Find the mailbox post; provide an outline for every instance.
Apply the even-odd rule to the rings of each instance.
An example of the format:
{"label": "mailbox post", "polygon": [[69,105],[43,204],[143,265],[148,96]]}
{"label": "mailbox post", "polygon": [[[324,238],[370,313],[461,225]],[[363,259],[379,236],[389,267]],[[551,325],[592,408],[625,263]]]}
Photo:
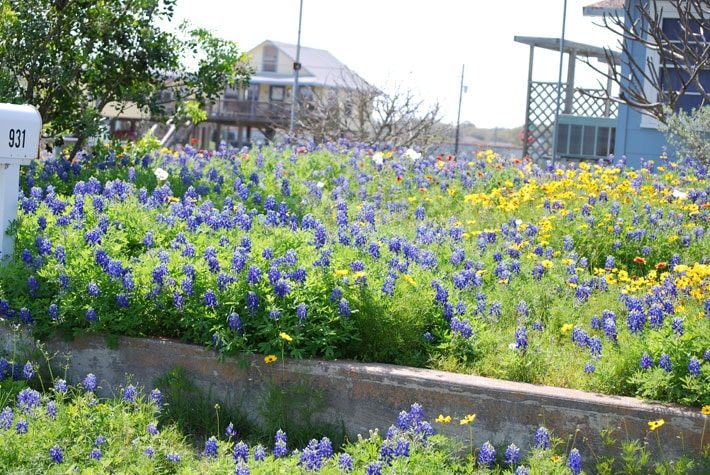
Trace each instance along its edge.
{"label": "mailbox post", "polygon": [[40,113],[34,107],[27,105],[0,104],[0,250],[0,260],[11,257],[13,253],[14,239],[6,233],[10,223],[16,219],[19,193],[19,166],[28,164],[38,156],[40,135],[42,125]]}

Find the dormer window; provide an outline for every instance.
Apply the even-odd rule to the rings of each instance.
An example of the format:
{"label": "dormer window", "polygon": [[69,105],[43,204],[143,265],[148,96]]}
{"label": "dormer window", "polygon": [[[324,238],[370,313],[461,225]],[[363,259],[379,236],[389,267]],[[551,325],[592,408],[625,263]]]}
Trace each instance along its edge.
{"label": "dormer window", "polygon": [[277,72],[278,50],[274,46],[266,44],[263,48],[262,68],[263,72]]}

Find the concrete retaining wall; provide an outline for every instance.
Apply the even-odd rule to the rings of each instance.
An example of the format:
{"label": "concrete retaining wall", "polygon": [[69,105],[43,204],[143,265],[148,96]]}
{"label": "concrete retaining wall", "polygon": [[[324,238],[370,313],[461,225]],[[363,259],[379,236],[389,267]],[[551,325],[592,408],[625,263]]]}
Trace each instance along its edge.
{"label": "concrete retaining wall", "polygon": [[[595,455],[616,455],[601,443],[599,432],[606,428],[619,427],[617,438],[647,438],[652,451],[659,451],[655,435],[648,432],[648,421],[664,418],[666,424],[660,429],[662,457],[676,457],[683,448],[697,455],[701,441],[704,419],[699,410],[667,405],[645,403],[633,398],[606,396],[574,390],[512,382],[409,367],[339,361],[293,360],[267,365],[258,356],[245,356],[241,359],[226,358],[221,363],[214,352],[201,347],[163,339],[144,339],[119,337],[117,349],[109,349],[101,336],[85,336],[70,342],[51,340],[45,344],[48,351],[72,354],[68,377],[73,382],[79,381],[89,372],[96,374],[105,392],[125,382],[128,374],[132,381],[151,389],[153,380],[174,367],[183,367],[194,381],[220,399],[236,401],[249,413],[258,414],[259,403],[268,385],[274,383],[286,385],[303,381],[324,391],[325,399],[322,416],[332,421],[342,421],[349,434],[367,434],[369,429],[378,428],[383,432],[395,421],[398,413],[415,402],[421,403],[431,421],[439,414],[451,415],[454,420],[449,425],[434,424],[437,430],[468,443],[469,431],[458,424],[458,418],[471,413],[477,414],[473,428],[474,444],[479,445],[487,440],[498,446],[512,442],[523,448],[530,446],[536,428],[543,424],[558,436],[571,437],[576,433],[575,444],[588,462]],[[12,332],[0,326],[1,347],[11,348]]]}

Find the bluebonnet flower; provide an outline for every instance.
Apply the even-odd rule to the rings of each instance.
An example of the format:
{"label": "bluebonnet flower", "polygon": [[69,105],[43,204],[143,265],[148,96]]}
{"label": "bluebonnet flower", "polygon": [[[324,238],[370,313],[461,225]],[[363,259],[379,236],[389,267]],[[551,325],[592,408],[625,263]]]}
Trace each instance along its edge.
{"label": "bluebonnet flower", "polygon": [[675,317],[672,321],[672,323],[671,327],[675,334],[681,337],[684,333],[684,319],[679,317]]}
{"label": "bluebonnet flower", "polygon": [[627,325],[630,332],[635,334],[642,331],[645,325],[646,318],[645,314],[641,311],[635,309],[630,311],[627,317]]}
{"label": "bluebonnet flower", "polygon": [[180,462],[181,458],[179,454],[175,452],[169,452],[166,457],[169,461],[177,463],[178,462]]}
{"label": "bluebonnet flower", "polygon": [[705,350],[705,351],[703,355],[703,360],[706,361],[710,361],[710,350]]}
{"label": "bluebonnet flower", "polygon": [[616,341],[617,337],[617,330],[616,323],[615,319],[609,317],[605,317],[603,323],[603,328],[605,335],[609,340]]}
{"label": "bluebonnet flower", "polygon": [[136,394],[136,390],[135,386],[131,385],[128,385],[124,390],[123,396],[123,400],[129,402],[135,403]]}
{"label": "bluebonnet flower", "polygon": [[82,385],[86,391],[88,391],[92,392],[96,390],[97,386],[97,380],[96,376],[92,373],[88,373],[90,374],[87,374],[82,383]]}
{"label": "bluebonnet flower", "polygon": [[341,298],[339,302],[339,311],[342,317],[349,317],[351,313],[348,300],[344,298]]}
{"label": "bluebonnet flower", "polygon": [[152,459],[154,456],[154,449],[151,447],[147,447],[144,451],[145,455],[150,459]]}
{"label": "bluebonnet flower", "polygon": [[97,461],[101,459],[102,457],[102,452],[100,448],[96,447],[94,447],[91,451],[89,455],[90,458]]}
{"label": "bluebonnet flower", "polygon": [[63,463],[63,452],[60,446],[56,445],[55,445],[49,449],[49,455],[53,463],[59,464]]}
{"label": "bluebonnet flower", "polygon": [[94,282],[90,282],[87,286],[87,292],[89,296],[94,297],[98,297],[100,294],[100,289],[98,285]]}
{"label": "bluebonnet flower", "polygon": [[29,309],[23,307],[20,311],[20,319],[21,323],[25,324],[29,324],[33,322],[33,319],[31,313]]}
{"label": "bluebonnet flower", "polygon": [[658,366],[665,370],[667,372],[671,372],[672,370],[672,363],[668,354],[662,354],[659,359]]}
{"label": "bluebonnet flower", "polygon": [[95,439],[95,445],[99,446],[103,445],[106,441],[106,440],[104,436],[100,434]]}
{"label": "bluebonnet flower", "polygon": [[381,475],[382,471],[382,463],[378,461],[373,461],[368,464],[366,468],[366,475]]}
{"label": "bluebonnet flower", "polygon": [[266,451],[264,447],[263,446],[259,444],[254,449],[254,451],[253,456],[255,461],[262,461],[265,459],[266,455]]}
{"label": "bluebonnet flower", "polygon": [[279,309],[273,308],[275,309],[270,310],[269,314],[269,318],[272,320],[277,321],[280,319],[281,315],[281,313]]}
{"label": "bluebonnet flower", "polygon": [[550,436],[548,430],[544,427],[539,427],[536,432],[534,438],[535,445],[534,446],[535,448],[544,449],[544,450],[549,449],[550,445]]}
{"label": "bluebonnet flower", "polygon": [[450,328],[453,333],[467,339],[473,335],[473,330],[470,323],[469,319],[463,319],[461,320],[456,317],[453,317],[450,322]]}
{"label": "bluebonnet flower", "polygon": [[23,419],[24,420],[18,420],[18,421],[15,426],[16,430],[16,433],[22,435],[22,434],[26,434],[28,432],[29,426],[27,421]]}
{"label": "bluebonnet flower", "polygon": [[248,445],[242,441],[241,441],[234,445],[233,454],[233,459],[237,462],[242,461],[246,463],[249,455]]}
{"label": "bluebonnet flower", "polygon": [[597,336],[593,336],[587,340],[587,342],[591,355],[597,357],[601,357],[602,349],[602,343],[601,338]]}
{"label": "bluebonnet flower", "polygon": [[17,394],[17,405],[24,413],[28,413],[41,404],[41,397],[40,393],[35,390],[29,388],[25,388]]}
{"label": "bluebonnet flower", "polygon": [[307,312],[308,308],[306,304],[304,303],[300,303],[296,308],[296,314],[299,319],[299,323],[304,323],[307,317]]}
{"label": "bluebonnet flower", "polygon": [[150,422],[152,423],[147,424],[146,428],[146,432],[150,435],[154,436],[158,434],[159,431],[158,430],[156,423]]}
{"label": "bluebonnet flower", "polygon": [[528,339],[526,329],[524,326],[521,326],[516,329],[515,335],[516,343],[516,347],[524,351],[528,348]]}
{"label": "bluebonnet flower", "polygon": [[694,376],[699,376],[701,372],[701,362],[697,358],[693,356],[689,361],[688,364],[688,370],[690,375],[696,377]]}
{"label": "bluebonnet flower", "polygon": [[35,372],[34,368],[31,362],[27,361],[23,368],[23,376],[25,380],[29,381],[34,376]]}
{"label": "bluebonnet flower", "polygon": [[86,320],[90,322],[92,322],[96,321],[97,317],[95,309],[94,309],[90,307],[86,310],[85,316]]}
{"label": "bluebonnet flower", "polygon": [[65,393],[68,391],[68,387],[66,381],[63,379],[57,379],[54,384],[54,390],[59,393]]}
{"label": "bluebonnet flower", "polygon": [[144,236],[143,241],[144,246],[148,248],[151,248],[155,246],[154,235],[152,231],[148,231]]}
{"label": "bluebonnet flower", "polygon": [[4,430],[9,430],[12,424],[14,417],[14,413],[10,407],[5,407],[0,414],[0,427]]}
{"label": "bluebonnet flower", "polygon": [[62,245],[57,245],[55,249],[55,257],[60,264],[65,265],[66,263],[66,256],[65,249]]}
{"label": "bluebonnet flower", "polygon": [[214,291],[210,289],[207,289],[204,295],[204,298],[205,306],[215,309],[213,308],[217,307],[218,303],[216,295]]}
{"label": "bluebonnet flower", "polygon": [[255,265],[251,265],[248,270],[247,275],[247,279],[248,283],[253,285],[259,283],[261,279],[261,269]]}
{"label": "bluebonnet flower", "polygon": [[496,453],[495,449],[491,443],[487,440],[481,447],[479,451],[478,458],[478,464],[488,468],[492,467],[495,461]]}
{"label": "bluebonnet flower", "polygon": [[353,461],[350,455],[346,453],[341,453],[338,458],[338,467],[343,471],[348,473],[353,470]]}
{"label": "bluebonnet flower", "polygon": [[570,470],[573,475],[579,475],[581,471],[581,456],[577,448],[573,448],[570,452],[568,457],[567,466]]}
{"label": "bluebonnet flower", "polygon": [[284,456],[288,455],[287,440],[286,433],[279,429],[275,435],[275,444],[274,448],[273,453],[276,458],[284,457]]}
{"label": "bluebonnet flower", "polygon": [[663,307],[656,303],[651,306],[648,311],[649,317],[649,324],[652,329],[657,330],[663,327],[664,316]]}
{"label": "bluebonnet flower", "polygon": [[529,470],[527,467],[523,466],[519,466],[516,470],[514,474],[515,475],[529,475]]}
{"label": "bluebonnet flower", "polygon": [[392,296],[394,293],[395,288],[396,278],[390,274],[388,274],[388,275],[384,280],[382,288],[382,292],[387,295]]}
{"label": "bluebonnet flower", "polygon": [[652,357],[646,353],[644,353],[640,360],[640,368],[644,370],[651,368],[654,364]]}
{"label": "bluebonnet flower", "polygon": [[235,470],[235,475],[250,475],[250,470],[248,465],[244,462],[241,461],[236,465]]}
{"label": "bluebonnet flower", "polygon": [[585,366],[584,371],[585,373],[590,374],[594,372],[596,368],[594,364],[592,363],[587,363]]}
{"label": "bluebonnet flower", "polygon": [[232,422],[230,422],[226,428],[225,431],[225,435],[228,437],[233,438],[237,436],[237,433]]}
{"label": "bluebonnet flower", "polygon": [[216,437],[212,436],[205,442],[204,455],[207,457],[216,457],[218,450],[218,443]]}
{"label": "bluebonnet flower", "polygon": [[246,300],[246,304],[247,308],[251,311],[255,311],[258,308],[259,304],[259,297],[255,292],[249,291],[247,294]]}
{"label": "bluebonnet flower", "polygon": [[504,463],[510,466],[515,466],[519,463],[520,449],[512,442],[506,449],[504,456]]}
{"label": "bluebonnet flower", "polygon": [[242,323],[240,317],[237,313],[234,312],[229,315],[228,320],[228,325],[231,330],[238,332],[240,332],[242,328]]}

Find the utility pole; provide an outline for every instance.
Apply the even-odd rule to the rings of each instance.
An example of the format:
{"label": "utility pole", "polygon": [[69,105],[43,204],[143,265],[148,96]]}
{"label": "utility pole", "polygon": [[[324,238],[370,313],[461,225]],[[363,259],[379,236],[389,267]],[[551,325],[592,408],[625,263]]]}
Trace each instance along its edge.
{"label": "utility pole", "polygon": [[302,20],[303,0],[300,0],[297,43],[296,54],[296,58],[293,64],[294,76],[294,84],[292,94],[291,114],[289,130],[289,136],[292,137],[294,132],[296,116],[296,109],[298,100],[299,78],[300,68],[301,70],[300,55],[301,31]]}
{"label": "utility pole", "polygon": [[560,43],[560,55],[556,99],[556,105],[554,121],[552,151],[552,162],[555,163],[557,154],[557,143],[559,119],[561,102],[561,94],[562,90],[561,83],[563,63],[565,43],[566,17],[567,15],[567,0],[564,0],[563,9],[562,31]]}
{"label": "utility pole", "polygon": [[462,97],[464,91],[464,87],[463,83],[464,79],[464,70],[466,64],[462,65],[460,86],[458,106],[458,110],[456,126],[455,145],[455,150],[454,154],[458,156],[459,144],[460,120],[461,111]]}

